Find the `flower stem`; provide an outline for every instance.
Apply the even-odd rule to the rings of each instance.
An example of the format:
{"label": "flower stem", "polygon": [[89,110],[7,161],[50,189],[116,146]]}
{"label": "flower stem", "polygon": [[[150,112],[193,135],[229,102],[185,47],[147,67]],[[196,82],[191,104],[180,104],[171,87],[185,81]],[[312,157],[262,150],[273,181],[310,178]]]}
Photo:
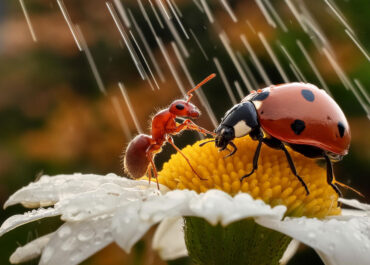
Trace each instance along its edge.
{"label": "flower stem", "polygon": [[185,217],[185,224],[184,228],[185,234],[185,239],[189,255],[197,265],[271,265],[278,264],[286,248],[291,240],[291,238],[283,234],[261,226],[255,223],[254,219],[248,219],[236,222],[224,227],[220,225],[213,226],[203,219],[196,217]]}

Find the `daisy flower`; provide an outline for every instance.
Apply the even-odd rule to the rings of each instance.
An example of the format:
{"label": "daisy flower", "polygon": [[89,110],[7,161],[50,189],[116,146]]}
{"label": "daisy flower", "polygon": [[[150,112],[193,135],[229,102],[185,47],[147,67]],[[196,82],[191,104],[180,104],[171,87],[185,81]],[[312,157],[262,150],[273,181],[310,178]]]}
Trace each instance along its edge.
{"label": "daisy flower", "polygon": [[41,255],[40,264],[77,264],[114,241],[126,252],[154,225],[159,223],[152,245],[164,259],[174,259],[188,254],[196,264],[252,264],[256,265],[285,263],[283,255],[293,238],[313,248],[326,264],[346,265],[350,264],[363,265],[370,264],[370,206],[351,200],[339,199],[343,203],[359,209],[348,211],[340,208],[337,193],[326,183],[326,170],[318,165],[315,160],[307,158],[295,152],[291,153],[297,169],[310,190],[309,196],[291,171],[284,156],[279,151],[263,146],[257,171],[241,183],[239,179],[252,169],[252,157],[257,144],[248,137],[234,139],[238,150],[233,156],[227,158],[212,145],[199,147],[199,142],[182,150],[204,181],[198,178],[180,154],[174,154],[159,173],[160,190],[146,180],[131,180],[112,174],[104,176],[88,174],[45,176],[18,191],[9,198],[4,207],[20,203],[25,207],[38,209],[11,217],[3,223],[0,229],[0,235],[26,223],[53,216],[59,216],[64,222],[57,231],[43,236],[17,249],[10,258],[11,263],[19,263]]}

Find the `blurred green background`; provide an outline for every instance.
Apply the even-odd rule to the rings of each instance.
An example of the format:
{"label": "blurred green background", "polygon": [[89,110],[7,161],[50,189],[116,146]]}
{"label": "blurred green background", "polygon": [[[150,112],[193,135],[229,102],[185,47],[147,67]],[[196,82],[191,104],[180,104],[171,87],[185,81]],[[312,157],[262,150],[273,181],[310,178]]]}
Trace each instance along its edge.
{"label": "blurred green background", "polygon": [[[118,87],[118,82],[123,81],[141,126],[148,134],[151,115],[182,94],[138,6],[137,1],[127,0],[121,2],[127,13],[132,12],[154,55],[165,80],[162,82],[145,49],[143,51],[161,89],[152,90],[148,82],[142,80],[118,31],[104,1],[94,0],[64,1],[72,22],[79,25],[100,75],[106,94],[100,91],[85,52],[79,51],[66,22],[55,0],[23,0],[37,41],[33,40],[19,1],[0,0],[0,206],[14,192],[43,174],[51,175],[77,172],[105,174],[112,172],[123,176],[121,161],[122,151],[129,141],[127,130],[133,135],[137,133],[129,112]],[[186,38],[175,18],[171,19],[190,56],[184,59],[194,81],[198,82],[211,73],[218,73],[212,58],[217,57],[237,99],[238,95],[233,82],[238,81],[245,95],[247,89],[219,38],[219,33],[226,32],[234,51],[241,55],[250,72],[246,71],[248,78],[255,79],[255,89],[266,86],[251,57],[240,40],[240,34],[245,34],[273,84],[279,84],[283,80],[261,42],[257,32],[263,33],[291,81],[299,80],[280,47],[279,42],[287,49],[307,81],[320,86],[320,82],[297,45],[296,39],[302,42],[324,79],[335,99],[346,114],[350,124],[353,138],[349,155],[334,167],[337,179],[361,191],[366,198],[360,198],[352,192],[344,190],[345,196],[369,203],[370,189],[370,124],[367,115],[352,91],[346,89],[326,57],[319,48],[323,40],[327,42],[337,62],[366,104],[366,99],[355,84],[354,79],[359,80],[369,95],[370,81],[370,63],[345,32],[345,27],[324,1],[296,0],[291,1],[301,14],[309,14],[320,30],[320,35],[311,30],[304,32],[285,1],[263,1],[271,4],[282,19],[287,31],[283,30],[275,20],[276,28],[269,24],[254,0],[228,1],[239,21],[234,22],[220,1],[208,1],[215,21],[211,24],[203,11],[197,7],[201,1],[174,0],[180,11],[179,16],[190,38]],[[138,243],[131,255],[127,255],[115,245],[111,245],[88,260],[83,264],[164,264],[150,249],[151,231],[145,239]],[[61,222],[56,218],[30,224],[17,229],[0,238],[0,264],[8,264],[8,258],[18,245],[23,245],[40,235],[54,231]],[[366,0],[337,0],[329,2],[337,5],[365,48],[370,45],[370,27],[369,20],[370,2]],[[158,35],[163,41],[175,70],[179,73],[180,81],[187,90],[191,87],[181,67],[171,44],[174,39],[162,16],[163,29],[157,20],[148,1],[142,0],[143,4]],[[203,90],[218,121],[232,105],[219,74],[217,79],[204,86]],[[289,264],[321,264],[320,260],[312,250],[303,247]],[[196,123],[213,131],[214,126],[197,98],[193,101],[205,113]],[[175,139],[180,148],[198,139],[196,134],[186,132]],[[22,207],[14,206],[0,212],[0,223],[13,214],[22,213]],[[169,146],[156,159],[159,168],[173,151]],[[126,33],[131,29],[140,46],[144,47],[137,30],[132,24],[130,29],[123,23]],[[122,124],[118,117],[122,113],[128,124]],[[186,264],[188,260],[180,260],[178,264]],[[196,42],[201,43],[205,56]],[[190,28],[196,36],[198,40],[191,35]],[[34,261],[28,264],[38,264]]]}

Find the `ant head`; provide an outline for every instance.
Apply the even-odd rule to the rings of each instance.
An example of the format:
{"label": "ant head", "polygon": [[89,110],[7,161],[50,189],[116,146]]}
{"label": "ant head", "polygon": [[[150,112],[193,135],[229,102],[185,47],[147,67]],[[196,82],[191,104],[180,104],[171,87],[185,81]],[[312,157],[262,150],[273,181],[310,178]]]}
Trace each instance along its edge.
{"label": "ant head", "polygon": [[169,107],[169,112],[179,117],[184,117],[197,118],[200,116],[200,112],[198,108],[194,105],[191,103],[184,100],[174,100]]}
{"label": "ant head", "polygon": [[216,76],[215,74],[211,74],[202,81],[197,85],[195,87],[188,91],[185,97],[185,100],[175,100],[169,107],[169,111],[179,117],[184,117],[197,118],[200,116],[200,112],[198,108],[190,102],[190,101],[193,96],[193,92],[198,89],[204,84],[215,77]]}

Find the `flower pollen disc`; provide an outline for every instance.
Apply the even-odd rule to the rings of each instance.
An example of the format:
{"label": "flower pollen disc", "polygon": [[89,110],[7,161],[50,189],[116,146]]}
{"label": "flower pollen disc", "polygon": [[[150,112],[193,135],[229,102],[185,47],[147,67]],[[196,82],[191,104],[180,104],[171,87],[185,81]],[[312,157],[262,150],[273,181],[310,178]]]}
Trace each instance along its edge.
{"label": "flower pollen disc", "polygon": [[228,154],[227,150],[219,152],[213,144],[207,144],[201,147],[199,145],[202,141],[196,143],[192,146],[188,146],[182,150],[199,175],[206,180],[202,180],[195,175],[183,157],[178,153],[173,155],[169,161],[163,165],[163,169],[159,174],[159,182],[171,189],[187,189],[194,190],[199,193],[205,192],[210,189],[218,189],[228,193],[233,196],[241,192],[249,193],[254,199],[261,199],[272,206],[279,205],[285,205],[288,209],[286,215],[291,216],[302,216],[322,218],[329,215],[339,215],[341,210],[338,206],[338,197],[334,190],[327,184],[325,169],[316,164],[316,160],[305,157],[293,151],[289,150],[298,171],[310,190],[310,195],[306,195],[305,189],[291,171],[285,156],[281,151],[272,149],[266,146],[262,147],[258,168],[251,176],[240,182],[240,178],[251,171],[253,158],[257,143],[247,136],[233,140],[238,149],[236,153],[230,157],[223,158]]}

